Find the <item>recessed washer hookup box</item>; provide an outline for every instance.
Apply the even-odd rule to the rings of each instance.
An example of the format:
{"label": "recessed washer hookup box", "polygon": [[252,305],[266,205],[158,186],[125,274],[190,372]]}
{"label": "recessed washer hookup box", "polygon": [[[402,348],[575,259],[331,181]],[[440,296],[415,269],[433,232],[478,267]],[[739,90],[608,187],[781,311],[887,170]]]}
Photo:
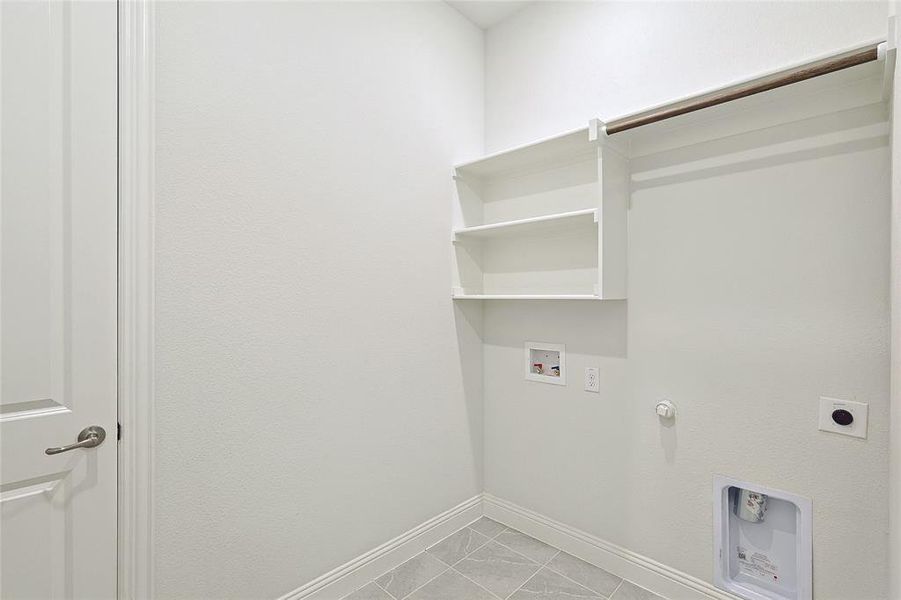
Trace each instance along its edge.
{"label": "recessed washer hookup box", "polygon": [[750,600],[812,600],[812,540],[810,500],[793,494],[753,483],[717,475],[714,480],[714,583],[720,588]]}

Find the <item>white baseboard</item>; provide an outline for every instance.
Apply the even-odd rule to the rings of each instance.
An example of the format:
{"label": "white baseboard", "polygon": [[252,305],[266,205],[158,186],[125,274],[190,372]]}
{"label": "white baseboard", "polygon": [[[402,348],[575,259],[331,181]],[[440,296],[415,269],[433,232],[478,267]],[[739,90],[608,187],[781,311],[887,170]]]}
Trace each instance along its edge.
{"label": "white baseboard", "polygon": [[384,573],[398,566],[437,542],[482,516],[482,495],[480,494],[432,518],[401,535],[325,574],[283,596],[278,600],[337,600],[354,591]]}
{"label": "white baseboard", "polygon": [[738,597],[717,588],[709,583],[626,549],[507,501],[488,494],[480,494],[423,523],[386,543],[348,562],[283,596],[278,600],[338,600],[407,560],[483,515],[545,542],[671,600],[740,600]]}
{"label": "white baseboard", "polygon": [[487,493],[483,495],[484,515],[547,543],[671,600],[741,600],[735,596],[717,588],[711,584],[646,557],[549,518]]}

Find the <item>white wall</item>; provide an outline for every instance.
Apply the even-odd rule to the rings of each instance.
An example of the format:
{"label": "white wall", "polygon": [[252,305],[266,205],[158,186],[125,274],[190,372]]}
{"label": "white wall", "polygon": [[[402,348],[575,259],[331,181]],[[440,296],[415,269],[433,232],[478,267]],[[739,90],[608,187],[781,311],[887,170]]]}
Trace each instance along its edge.
{"label": "white wall", "polygon": [[[889,246],[888,151],[885,138],[785,159],[785,163],[748,165],[634,191],[630,219],[629,300],[625,303],[485,303],[486,491],[579,528],[701,578],[712,581],[712,476],[719,472],[794,492],[813,499],[815,597],[877,599],[888,594]],[[885,35],[885,5],[857,3],[549,3],[529,7],[488,32],[486,40],[486,145],[490,151],[583,125],[593,116],[614,116],[844,46]],[[817,432],[817,399],[821,394],[870,402],[869,438],[865,441]],[[565,343],[572,384],[562,388],[522,380],[522,341],[528,339]],[[655,401],[669,396],[679,408],[674,427],[663,426],[652,412]],[[601,366],[601,395],[581,391],[581,369]]]}
{"label": "white wall", "polygon": [[[484,57],[482,33],[442,3],[159,3],[157,139],[157,359],[156,584],[159,597],[275,597],[482,490],[481,311],[456,312],[448,296],[450,164],[488,149],[495,149],[633,110],[884,33],[884,5],[854,3],[555,3],[530,7],[487,33]],[[888,359],[888,191],[866,183],[885,180],[887,149],[878,147],[641,191],[633,205],[630,301],[599,304],[485,304],[486,490],[710,580],[710,487],[712,472],[746,477],[813,497],[818,598],[877,598],[886,594]],[[581,392],[578,374],[566,389],[521,381],[522,340],[564,341],[571,375],[592,364],[602,367],[601,396]],[[870,401],[872,425],[866,443],[815,432],[813,404],[820,393]],[[675,428],[661,428],[649,410],[662,394],[676,400],[680,413]]]}
{"label": "white wall", "polygon": [[482,151],[483,33],[444,3],[162,3],[158,5],[156,301],[157,415],[155,536],[156,586],[159,598],[273,598],[365,552],[482,490],[481,346],[472,324],[454,311],[449,295],[450,164]]}
{"label": "white wall", "polygon": [[517,13],[486,33],[486,150],[492,151],[583,126],[589,118],[610,119],[693,93],[863,41],[885,37],[887,8],[884,2],[568,2],[540,2]]}

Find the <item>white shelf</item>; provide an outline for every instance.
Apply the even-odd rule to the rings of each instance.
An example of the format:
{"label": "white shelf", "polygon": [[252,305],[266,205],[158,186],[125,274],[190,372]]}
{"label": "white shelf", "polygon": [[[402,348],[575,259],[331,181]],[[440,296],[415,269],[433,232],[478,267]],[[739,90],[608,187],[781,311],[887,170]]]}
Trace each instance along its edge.
{"label": "white shelf", "polygon": [[633,190],[698,178],[698,174],[731,172],[735,164],[744,169],[756,162],[831,148],[850,140],[882,143],[887,134],[886,99],[890,96],[894,51],[882,59],[606,137],[602,122],[593,121],[590,126],[456,165],[451,289],[454,300],[625,300],[627,291],[628,213]]}
{"label": "white shelf", "polygon": [[625,298],[626,243],[629,172],[627,159],[590,137],[587,127],[456,166],[453,240],[452,298],[462,300],[597,300]]}
{"label": "white shelf", "polygon": [[454,229],[454,235],[458,238],[472,238],[476,239],[495,238],[510,236],[523,236],[567,231],[582,226],[592,227],[597,221],[597,209],[584,209],[580,210],[485,225]]}
{"label": "white shelf", "polygon": [[485,178],[528,169],[540,165],[555,164],[562,161],[571,161],[583,156],[587,158],[597,155],[597,145],[589,140],[589,133],[587,127],[549,138],[488,155],[482,158],[457,165],[455,169],[458,175],[465,177]]}
{"label": "white shelf", "polygon": [[456,294],[452,296],[454,300],[602,300],[599,296],[588,294]]}

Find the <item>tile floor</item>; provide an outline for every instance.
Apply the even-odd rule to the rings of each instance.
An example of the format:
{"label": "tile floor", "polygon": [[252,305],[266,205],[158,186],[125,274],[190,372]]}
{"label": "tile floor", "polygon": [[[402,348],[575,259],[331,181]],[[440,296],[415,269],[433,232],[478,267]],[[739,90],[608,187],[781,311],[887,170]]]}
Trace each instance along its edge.
{"label": "tile floor", "polygon": [[347,596],[344,600],[567,600],[593,599],[628,600],[664,600],[663,598],[603,570],[522,533],[483,517]]}

